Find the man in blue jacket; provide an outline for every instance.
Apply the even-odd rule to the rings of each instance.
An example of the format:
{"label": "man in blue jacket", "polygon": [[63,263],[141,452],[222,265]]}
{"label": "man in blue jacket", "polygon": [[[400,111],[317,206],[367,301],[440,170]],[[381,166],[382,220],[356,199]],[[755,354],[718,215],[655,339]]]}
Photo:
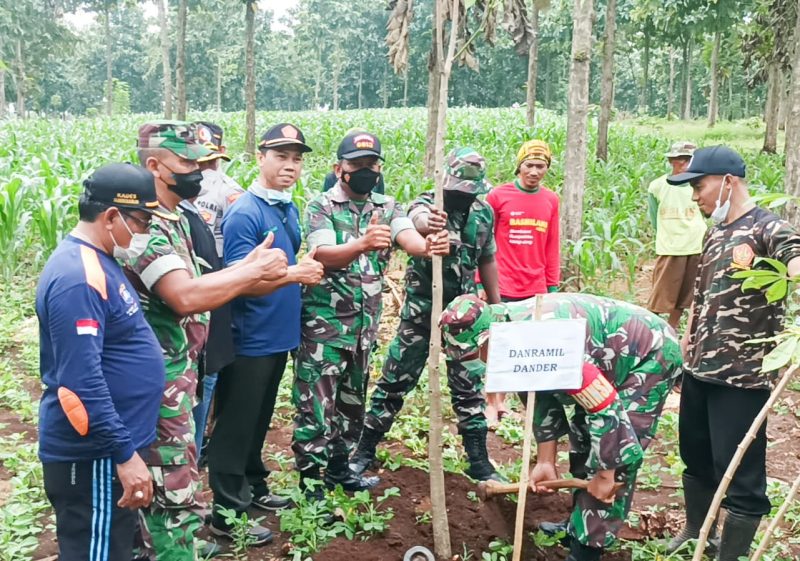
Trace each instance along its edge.
{"label": "man in blue jacket", "polygon": [[143,315],[137,294],[115,260],[137,254],[146,248],[151,215],[156,214],[169,221],[178,218],[159,209],[152,173],[131,164],[110,164],[97,170],[84,184],[85,189],[79,201],[79,223],[54,251],[44,269],[36,292],[36,310],[40,327],[40,370],[45,389],[41,400],[39,426],[39,455],[43,465],[45,491],[55,511],[60,561],[98,561],[131,559],[137,508],[149,505],[154,491],[151,476],[139,453],[156,439],[156,425],[166,373],[159,343]]}
{"label": "man in blue jacket", "polygon": [[[289,262],[288,274],[279,289],[266,296],[236,298],[232,303],[233,332],[236,358],[219,376],[216,398],[216,423],[208,448],[209,482],[214,494],[214,512],[210,527],[212,534],[232,538],[232,531],[218,511],[221,506],[243,514],[250,506],[267,511],[276,511],[289,505],[288,499],[272,493],[267,484],[268,471],[262,462],[261,452],[272,417],[279,385],[285,369],[289,352],[297,348],[300,340],[301,286],[320,283],[324,267],[309,254],[297,262],[296,255],[302,245],[298,210],[292,201],[290,189],[301,175],[304,154],[310,151],[300,130],[292,124],[284,123],[271,127],[261,138],[258,157],[259,175],[250,187],[224,215],[222,226],[225,265],[231,266],[247,256],[253,248],[259,246],[270,233],[274,235],[273,248],[284,250]],[[255,536],[253,546],[270,542],[271,533],[265,528]]]}

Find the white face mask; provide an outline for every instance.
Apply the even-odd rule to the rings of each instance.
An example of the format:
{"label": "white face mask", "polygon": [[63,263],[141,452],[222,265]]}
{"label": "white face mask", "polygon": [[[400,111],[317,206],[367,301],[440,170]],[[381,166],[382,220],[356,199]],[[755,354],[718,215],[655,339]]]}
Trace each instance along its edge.
{"label": "white face mask", "polygon": [[109,233],[114,244],[113,255],[115,258],[124,262],[129,262],[134,260],[143,254],[149,243],[151,236],[150,234],[133,233],[123,218],[122,221],[126,229],[131,235],[131,241],[128,247],[124,248],[118,245],[113,235],[109,229]]}
{"label": "white face mask", "polygon": [[266,188],[265,188],[267,200],[273,203],[280,203],[287,204],[292,202],[292,197],[291,193],[288,189],[284,190],[278,190]]}
{"label": "white face mask", "polygon": [[721,185],[715,209],[712,213],[710,219],[716,224],[720,224],[724,222],[729,214],[731,203],[731,194],[729,193],[726,202],[721,204],[721,199],[725,184],[725,182],[728,176],[724,176]]}

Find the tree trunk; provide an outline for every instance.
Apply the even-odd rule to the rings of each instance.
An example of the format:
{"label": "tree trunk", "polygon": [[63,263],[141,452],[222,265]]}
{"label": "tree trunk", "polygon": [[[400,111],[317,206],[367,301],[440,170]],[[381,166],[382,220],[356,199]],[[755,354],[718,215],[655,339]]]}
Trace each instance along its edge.
{"label": "tree trunk", "polygon": [[253,157],[255,153],[255,106],[256,102],[255,79],[255,54],[254,39],[255,13],[257,9],[257,0],[246,0],[245,29],[245,68],[246,66],[245,87],[246,125],[245,152]]}
{"label": "tree trunk", "polygon": [[185,61],[186,34],[187,22],[187,0],[180,0],[177,17],[177,31],[176,66],[175,70],[176,74],[177,116],[178,120],[185,120],[187,112],[187,105]]}
{"label": "tree trunk", "polygon": [[562,224],[566,239],[576,241],[582,236],[583,197],[586,169],[587,141],[587,127],[589,84],[591,56],[593,0],[573,0],[573,32],[568,100],[567,133],[565,156],[565,169],[562,192]]}
{"label": "tree trunk", "polygon": [[708,128],[715,127],[718,111],[719,83],[719,53],[721,38],[721,32],[717,29],[715,36],[711,59],[711,77],[710,94],[708,110]]}
{"label": "tree trunk", "polygon": [[321,61],[321,56],[318,52],[318,57],[317,61],[318,63],[315,78],[314,96],[314,100],[312,109],[317,110],[320,108],[320,97],[323,75],[323,67]]}
{"label": "tree trunk", "polygon": [[616,0],[608,0],[606,11],[606,25],[604,39],[602,74],[601,89],[602,87],[600,112],[598,119],[596,157],[601,160],[606,161],[608,156],[608,129],[614,102],[614,62],[615,34]]}
{"label": "tree trunk", "polygon": [[785,75],[781,71],[781,83],[779,105],[779,109],[778,126],[779,130],[785,131],[789,108],[789,104],[791,103],[791,94],[790,90],[791,84],[791,75]]}
{"label": "tree trunk", "polygon": [[164,115],[165,119],[172,119],[172,90],[169,37],[166,0],[157,0],[158,15],[160,27],[160,38],[162,54],[163,77],[164,95]]}
{"label": "tree trunk", "polygon": [[728,107],[727,121],[734,121],[733,93],[732,83],[733,81],[733,73],[731,73],[730,77],[727,78],[728,95],[728,99],[727,103]]}
{"label": "tree trunk", "polygon": [[113,49],[111,32],[110,27],[110,8],[108,4],[104,4],[104,29],[106,44],[106,86],[105,90],[106,100],[106,105],[105,109],[106,115],[111,116],[113,112]]}
{"label": "tree trunk", "polygon": [[15,109],[17,116],[23,118],[26,116],[25,101],[26,90],[25,81],[26,80],[24,63],[22,53],[22,40],[17,38],[15,46],[15,51],[16,61],[15,59],[16,73],[15,85],[16,91],[16,102]]}
{"label": "tree trunk", "polygon": [[383,108],[385,109],[389,107],[389,80],[390,82],[389,73],[389,65],[385,63],[384,68],[384,73],[382,93]]}
{"label": "tree trunk", "polygon": [[408,107],[408,93],[409,77],[408,68],[406,68],[403,75],[403,107]]}
{"label": "tree trunk", "polygon": [[[785,192],[796,197],[800,197],[800,10],[798,10],[794,36],[794,52],[792,58],[792,72],[789,99],[788,119],[786,131],[785,144],[786,167],[785,180]],[[800,205],[792,202],[787,209],[787,218],[791,224],[797,224],[800,219]]]}
{"label": "tree trunk", "polygon": [[[429,447],[430,491],[435,554],[440,559],[448,559],[452,557],[447,510],[443,464],[443,439],[442,400],[440,382],[440,365],[441,333],[438,320],[442,310],[443,289],[442,256],[433,256],[432,261],[432,304],[428,367],[429,379],[430,413]],[[434,9],[434,41],[436,45],[436,74],[439,82],[437,104],[438,108],[433,141],[434,153],[435,206],[441,210],[443,206],[443,186],[445,179],[443,171],[444,155],[444,139],[446,131],[446,114],[448,99],[449,81],[458,33],[458,10],[460,0],[453,0],[450,11],[452,20],[447,55],[444,55],[444,16],[447,0],[435,0]]]}
{"label": "tree trunk", "polygon": [[692,90],[691,71],[693,48],[692,38],[690,37],[687,43],[685,59],[685,66],[684,87],[685,85],[684,103],[682,117],[683,120],[687,120],[691,119]]}
{"label": "tree trunk", "polygon": [[667,104],[667,119],[671,120],[673,116],[674,96],[675,68],[675,51],[674,47],[670,46],[669,53],[669,80]]}
{"label": "tree trunk", "polygon": [[6,109],[5,86],[5,70],[0,70],[0,121],[6,117]]}
{"label": "tree trunk", "polygon": [[333,107],[331,108],[335,111],[339,109],[339,79],[341,67],[339,63],[335,62],[333,65],[332,76],[333,99],[332,101]]}
{"label": "tree trunk", "polygon": [[[357,90],[357,107],[359,110],[362,109],[362,98],[363,76],[363,63],[359,60],[359,70]],[[384,85],[383,83],[384,92],[388,91],[386,77],[386,73],[384,73]]]}
{"label": "tree trunk", "polygon": [[650,60],[651,37],[649,31],[650,26],[648,19],[648,23],[645,27],[644,44],[642,59],[643,72],[642,83],[639,100],[639,114],[646,114],[648,109],[649,70]]}
{"label": "tree trunk", "polygon": [[768,90],[765,108],[765,115],[766,126],[764,143],[761,152],[772,153],[777,153],[777,142],[779,103],[781,83],[781,72],[777,61],[771,61],[768,67]]}
{"label": "tree trunk", "polygon": [[434,22],[433,44],[428,62],[429,76],[427,104],[428,112],[428,124],[426,138],[426,147],[424,165],[424,175],[428,178],[432,178],[434,174],[435,164],[435,150],[436,124],[438,121],[439,99],[440,77],[437,70],[436,62],[439,57],[436,38],[435,24]]}
{"label": "tree trunk", "polygon": [[221,109],[222,71],[222,56],[218,53],[217,60],[216,93],[216,111],[221,113]]}
{"label": "tree trunk", "polygon": [[536,97],[537,77],[538,55],[539,15],[539,10],[534,0],[531,13],[531,43],[529,47],[528,70],[526,93],[526,103],[527,107],[526,114],[526,120],[529,128],[533,128],[535,123],[535,111]]}

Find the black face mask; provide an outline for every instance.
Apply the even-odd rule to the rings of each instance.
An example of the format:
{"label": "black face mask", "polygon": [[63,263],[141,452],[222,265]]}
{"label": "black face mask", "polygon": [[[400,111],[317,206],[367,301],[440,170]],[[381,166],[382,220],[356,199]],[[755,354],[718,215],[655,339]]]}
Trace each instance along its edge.
{"label": "black face mask", "polygon": [[182,199],[190,199],[198,196],[201,190],[201,184],[203,177],[202,173],[199,169],[186,173],[180,173],[172,172],[172,176],[175,181],[174,185],[167,185],[169,189]]}
{"label": "black face mask", "polygon": [[369,194],[378,184],[382,176],[382,174],[369,168],[362,168],[353,172],[342,172],[342,179],[350,188],[354,192],[361,195]]}
{"label": "black face mask", "polygon": [[476,200],[477,196],[473,194],[469,194],[459,191],[446,190],[443,192],[444,196],[444,209],[448,212],[464,212],[468,211],[473,202]]}

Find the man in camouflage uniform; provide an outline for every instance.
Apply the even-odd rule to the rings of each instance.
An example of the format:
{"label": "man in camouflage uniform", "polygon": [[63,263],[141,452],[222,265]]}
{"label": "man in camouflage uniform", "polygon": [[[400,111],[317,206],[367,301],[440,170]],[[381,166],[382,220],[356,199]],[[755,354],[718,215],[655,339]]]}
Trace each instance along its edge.
{"label": "man in camouflage uniform", "polygon": [[[686,517],[686,527],[666,546],[669,553],[676,551],[689,539],[697,538],[716,490],[738,446],[769,397],[778,372],[761,370],[762,360],[773,347],[770,343],[752,344],[751,340],[772,338],[783,330],[785,301],[768,302],[766,286],[758,285],[753,289],[744,289],[747,281],[733,276],[739,270],[770,268],[766,263],[759,263],[757,258],[772,258],[785,264],[791,277],[800,273],[800,237],[793,226],[772,213],[758,207],[751,201],[745,181],[746,167],[740,155],[723,145],[696,150],[687,170],[667,178],[669,184],[692,183],[692,197],[702,214],[715,223],[704,239],[688,326],[682,342],[688,366],[681,395],[679,435],[681,457],[686,466],[683,476]],[[772,507],[766,494],[766,426],[764,422],[741,461],[722,503],[727,512],[719,544],[718,561],[734,561],[746,555],[762,518]]]}
{"label": "man in camouflage uniform", "polygon": [[381,176],[381,148],[378,139],[370,133],[358,131],[347,135],[339,146],[340,159],[336,166],[337,185],[320,195],[307,206],[305,215],[307,243],[310,251],[316,250],[316,259],[325,266],[325,275],[319,285],[304,287],[301,342],[297,355],[292,400],[297,410],[292,447],[302,484],[311,497],[322,498],[321,488],[309,488],[309,481],[320,479],[320,469],[327,466],[324,481],[329,488],[339,484],[346,490],[369,489],[378,483],[378,477],[366,478],[348,469],[348,456],[360,436],[363,423],[365,394],[369,376],[369,356],[375,341],[382,307],[383,276],[395,245],[416,257],[448,254],[449,244],[446,236],[432,234],[424,238],[415,230],[413,224],[393,198],[373,192]]}
{"label": "man in camouflage uniform", "polygon": [[[446,212],[446,227],[450,240],[450,254],[443,259],[443,304],[447,304],[458,295],[476,293],[475,273],[479,270],[490,304],[500,301],[494,256],[493,213],[488,204],[476,197],[488,191],[489,185],[485,179],[486,165],[484,158],[471,148],[455,149],[448,154],[445,172],[447,176],[444,188],[444,208]],[[408,263],[405,281],[406,296],[397,333],[390,346],[381,378],[377,382],[359,445],[351,461],[351,468],[361,474],[375,459],[376,446],[391,427],[395,417],[402,407],[405,396],[415,388],[429,355],[432,267],[429,260],[411,256]],[[471,370],[459,362],[447,361],[447,370],[452,402],[470,465],[467,474],[478,480],[498,478],[486,452],[487,423],[484,415],[483,370]],[[444,218],[433,209],[434,190],[420,195],[409,207],[409,215],[421,235],[440,230]]]}
{"label": "man in camouflage uniform", "polygon": [[200,277],[200,269],[192,247],[189,226],[178,205],[182,200],[194,197],[199,193],[201,176],[196,160],[210,154],[208,149],[196,143],[192,127],[183,122],[161,121],[146,124],[139,128],[138,149],[140,161],[154,176],[158,200],[163,208],[180,216],[180,221],[170,222],[154,216],[144,252],[125,261],[126,273],[139,294],[145,317],[153,329],[162,348],[166,369],[166,382],[156,430],[156,440],[147,452],[146,460],[154,480],[155,492],[151,506],[141,511],[141,526],[146,554],[156,561],[194,561],[196,557],[195,533],[203,523],[201,511],[204,507],[197,465],[192,409],[196,394],[198,366],[207,334],[208,312],[240,294],[256,290],[270,291],[273,283],[285,277],[287,270],[285,253],[267,248],[268,244],[253,251],[240,266]]}
{"label": "man in camouflage uniform", "polygon": [[[538,482],[557,479],[556,448],[558,439],[568,433],[570,442],[570,472],[576,478],[590,479],[588,490],[576,490],[573,496],[573,511],[567,524],[542,523],[542,530],[551,533],[566,529],[570,544],[569,561],[598,561],[604,548],[612,544],[630,508],[637,473],[647,447],[655,434],[660,413],[678,374],[682,362],[679,344],[674,330],[658,316],[634,305],[610,299],[584,295],[555,293],[540,296],[543,319],[586,318],[587,329],[582,387],[577,390],[536,393],[534,432],[537,443],[537,463],[531,472],[531,486],[538,492],[548,492]],[[471,295],[457,297],[447,308],[441,318],[446,352],[451,359],[482,363],[480,350],[488,340],[490,324],[494,321],[522,321],[534,318],[535,299],[512,303],[490,305]],[[575,406],[575,413],[570,423],[565,412],[565,406]],[[625,484],[615,494],[613,489],[616,481]]]}

